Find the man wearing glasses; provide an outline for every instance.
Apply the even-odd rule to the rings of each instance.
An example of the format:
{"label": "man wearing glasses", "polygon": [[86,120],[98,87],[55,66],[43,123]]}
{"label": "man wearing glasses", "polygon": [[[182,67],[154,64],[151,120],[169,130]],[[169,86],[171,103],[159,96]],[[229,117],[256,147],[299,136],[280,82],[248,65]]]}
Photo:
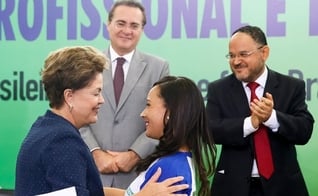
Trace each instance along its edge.
{"label": "man wearing glasses", "polygon": [[311,138],[314,120],[305,103],[305,85],[304,81],[280,74],[272,70],[265,64],[269,54],[269,47],[264,33],[259,27],[251,26],[245,26],[238,29],[232,34],[229,44],[229,52],[226,56],[229,61],[230,67],[233,73],[226,77],[213,82],[209,86],[208,91],[207,110],[209,121],[209,127],[212,132],[216,143],[221,145],[221,152],[212,184],[212,196],[279,196],[283,195],[296,196],[305,196],[309,194],[297,160],[295,145],[305,145]]}
{"label": "man wearing glasses", "polygon": [[161,78],[169,74],[168,62],[162,59],[142,52],[136,49],[146,23],[146,19],[144,7],[137,1],[130,0],[116,1],[109,13],[108,18],[107,29],[109,33],[110,45],[106,55],[111,60],[111,65],[110,69],[104,72],[104,86],[103,95],[105,99],[105,103],[101,106],[99,113],[99,121],[91,126],[81,129],[81,135],[90,148],[96,164],[101,174],[101,178],[104,186],[121,188],[126,189],[128,186],[137,175],[133,170],[137,162],[154,151],[157,141],[148,138],[145,134],[145,124],[140,115],[146,103],[146,96],[153,84]]}

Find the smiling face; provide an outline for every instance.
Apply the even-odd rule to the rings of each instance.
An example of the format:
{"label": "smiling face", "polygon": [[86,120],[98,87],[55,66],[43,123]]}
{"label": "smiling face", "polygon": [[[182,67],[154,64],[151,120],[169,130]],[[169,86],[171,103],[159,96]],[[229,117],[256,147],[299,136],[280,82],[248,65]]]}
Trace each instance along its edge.
{"label": "smiling face", "polygon": [[128,53],[135,49],[138,43],[143,31],[143,26],[142,22],[143,20],[143,16],[142,12],[139,8],[126,6],[127,5],[121,5],[115,8],[112,20],[108,22],[107,27],[111,44],[114,49],[119,55],[123,55]]}
{"label": "smiling face", "polygon": [[142,111],[141,116],[144,120],[146,125],[146,135],[151,138],[155,139],[159,139],[163,135],[164,125],[165,119],[164,121],[165,114],[167,110],[165,106],[164,100],[160,97],[160,89],[158,86],[154,86],[149,92],[147,98],[147,103],[145,109]]}
{"label": "smiling face", "polygon": [[255,42],[252,37],[245,33],[239,32],[234,34],[231,38],[229,45],[229,53],[233,58],[229,58],[229,63],[232,71],[235,75],[237,79],[241,81],[248,82],[255,81],[263,72],[265,68],[265,62],[269,54],[269,49],[267,45],[263,46]]}
{"label": "smiling face", "polygon": [[103,82],[103,78],[101,73],[98,73],[94,79],[85,87],[78,90],[72,91],[68,89],[69,91],[70,92],[66,92],[66,99],[69,106],[72,106],[71,112],[72,116],[73,123],[76,127],[80,128],[81,127],[89,124],[94,123],[97,121],[97,117],[98,111],[102,103],[103,104],[104,103],[104,99],[101,93]]}

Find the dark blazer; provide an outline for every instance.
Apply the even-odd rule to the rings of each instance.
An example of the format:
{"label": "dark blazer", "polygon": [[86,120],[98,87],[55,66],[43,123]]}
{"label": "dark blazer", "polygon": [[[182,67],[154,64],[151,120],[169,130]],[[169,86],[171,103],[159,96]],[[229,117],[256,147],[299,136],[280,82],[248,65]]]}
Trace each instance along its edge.
{"label": "dark blazer", "polygon": [[[246,117],[250,116],[249,103],[241,82],[239,82],[233,74],[209,84],[208,91],[207,110],[209,121],[209,127],[213,134],[216,143],[222,145],[221,152],[214,177],[212,187],[212,196],[248,196],[249,191],[250,179],[254,156],[254,151],[252,135],[243,138],[243,124]],[[261,178],[262,184],[265,192],[265,196],[280,196],[284,195],[295,196],[307,196],[308,192],[298,163],[295,145],[303,145],[308,142],[312,134],[314,119],[308,110],[305,101],[305,85],[304,81],[286,76],[268,69],[268,76],[265,87],[264,93],[269,91],[273,96],[274,102],[274,106],[280,126],[277,132],[268,131],[273,157],[275,172],[269,180]]]}
{"label": "dark blazer", "polygon": [[51,192],[65,188],[75,186],[76,190],[78,196],[104,196],[103,189],[99,174],[89,149],[80,136],[79,131],[68,121],[48,110],[45,115],[37,119],[22,144],[18,157],[16,167],[16,175],[15,196],[31,196]]}
{"label": "dark blazer", "polygon": [[[168,62],[160,58],[136,50],[132,58],[118,105],[116,106],[113,86],[112,71],[112,67],[104,71],[103,76],[104,81],[103,96],[106,102],[102,105],[98,114],[98,121],[88,127],[80,129],[82,137],[91,149],[98,147],[104,150],[123,151],[130,149],[134,150],[141,158],[144,158],[152,152],[157,144],[158,140],[148,138],[145,134],[145,124],[140,114],[146,105],[146,98],[149,91],[152,87],[154,83],[163,77],[169,74]],[[129,185],[137,176],[136,172],[133,171],[129,173],[124,173],[120,172],[115,174],[101,174],[101,178],[104,186],[112,186],[122,188],[127,188]],[[105,55],[109,57],[109,52]]]}

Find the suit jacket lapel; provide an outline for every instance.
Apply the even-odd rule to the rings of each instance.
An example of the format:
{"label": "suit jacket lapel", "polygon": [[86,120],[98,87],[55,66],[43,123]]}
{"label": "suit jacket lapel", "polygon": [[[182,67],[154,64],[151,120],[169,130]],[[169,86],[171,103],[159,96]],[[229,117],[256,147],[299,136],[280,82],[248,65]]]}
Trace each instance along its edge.
{"label": "suit jacket lapel", "polygon": [[[241,82],[240,81],[236,79],[234,75],[233,74],[230,81],[229,90],[229,94],[233,99],[233,106],[231,107],[234,107],[233,111],[237,111],[241,115],[249,115],[250,113],[248,100],[246,96],[246,94]],[[268,70],[268,76],[265,87],[264,91],[264,95],[267,91],[268,92],[272,94],[274,93],[278,93],[280,92],[275,92],[278,88],[279,83],[277,77],[275,73],[269,69]]]}
{"label": "suit jacket lapel", "polygon": [[127,75],[123,88],[120,99],[118,105],[117,110],[120,109],[128,97],[128,96],[134,88],[137,82],[141,76],[146,66],[146,63],[144,62],[142,57],[138,51],[136,50],[132,58]]}
{"label": "suit jacket lapel", "polygon": [[265,93],[268,92],[272,94],[279,94],[279,92],[275,92],[278,90],[279,82],[276,74],[272,70],[268,69],[268,75],[264,91],[264,95],[265,97]]}
{"label": "suit jacket lapel", "polygon": [[112,69],[111,62],[112,64],[110,57],[109,51],[108,49],[105,53],[106,57],[108,58],[110,62],[110,66],[109,69],[104,70],[103,77],[104,82],[103,91],[104,98],[106,98],[112,107],[114,111],[115,109],[116,111],[116,104],[114,92],[113,83],[112,73]]}
{"label": "suit jacket lapel", "polygon": [[231,110],[239,113],[238,115],[241,116],[249,115],[250,113],[248,100],[244,89],[242,84],[241,81],[237,80],[233,74],[230,83],[229,96],[231,96],[233,101],[233,110]]}

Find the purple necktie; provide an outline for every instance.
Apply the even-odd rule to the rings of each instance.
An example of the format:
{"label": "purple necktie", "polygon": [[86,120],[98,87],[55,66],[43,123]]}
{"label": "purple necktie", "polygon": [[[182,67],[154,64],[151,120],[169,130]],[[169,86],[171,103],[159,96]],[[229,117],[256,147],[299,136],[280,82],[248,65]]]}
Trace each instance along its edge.
{"label": "purple necktie", "polygon": [[[259,174],[265,178],[268,179],[270,178],[274,170],[271,149],[268,136],[267,129],[263,124],[261,124],[256,132],[254,132],[254,137],[255,153]],[[258,98],[255,93],[255,89],[259,86],[259,84],[255,82],[251,82],[247,85],[251,90],[251,103],[254,99],[258,99]]]}
{"label": "purple necktie", "polygon": [[124,83],[124,76],[123,65],[125,61],[125,59],[121,57],[118,57],[117,60],[117,64],[113,81],[114,93],[115,95],[116,105],[118,105],[119,100]]}

